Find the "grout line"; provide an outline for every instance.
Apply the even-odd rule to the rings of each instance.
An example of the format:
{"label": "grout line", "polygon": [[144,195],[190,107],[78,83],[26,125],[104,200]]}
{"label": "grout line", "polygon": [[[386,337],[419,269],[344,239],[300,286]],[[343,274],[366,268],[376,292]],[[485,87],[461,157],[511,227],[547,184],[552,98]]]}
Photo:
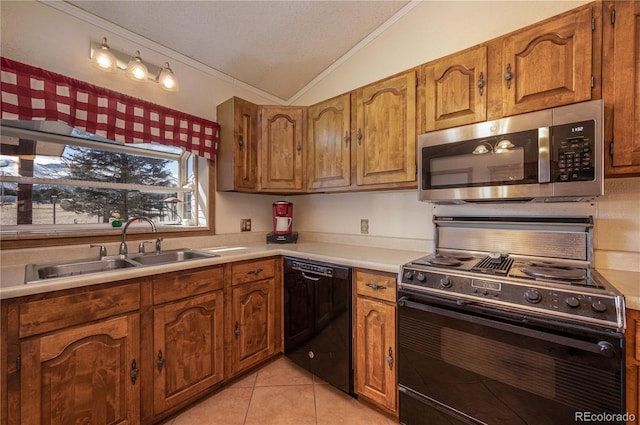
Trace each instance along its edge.
{"label": "grout line", "polygon": [[255,383],[256,385],[258,374],[258,370],[255,375],[255,378],[251,388],[251,394],[249,400],[249,402],[246,408],[244,417],[243,421],[243,425],[245,425],[247,420],[249,410],[251,406],[253,396],[255,388]]}

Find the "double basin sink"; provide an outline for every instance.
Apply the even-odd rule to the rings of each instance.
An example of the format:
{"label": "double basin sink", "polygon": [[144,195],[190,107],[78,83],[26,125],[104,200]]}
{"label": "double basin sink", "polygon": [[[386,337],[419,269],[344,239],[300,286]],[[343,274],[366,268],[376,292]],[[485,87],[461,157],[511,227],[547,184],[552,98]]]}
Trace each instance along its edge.
{"label": "double basin sink", "polygon": [[188,249],[177,249],[159,252],[133,254],[123,258],[118,256],[110,257],[106,257],[97,260],[91,259],[80,260],[41,264],[31,264],[26,266],[25,277],[25,283],[32,283],[54,278],[58,278],[139,267],[177,263],[194,260],[217,257],[219,255],[206,252]]}

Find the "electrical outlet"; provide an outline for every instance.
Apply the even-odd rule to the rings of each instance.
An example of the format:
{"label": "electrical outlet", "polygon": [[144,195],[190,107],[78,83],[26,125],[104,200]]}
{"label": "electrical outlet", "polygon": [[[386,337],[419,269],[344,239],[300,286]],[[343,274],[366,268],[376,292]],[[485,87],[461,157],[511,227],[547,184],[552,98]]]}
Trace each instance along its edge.
{"label": "electrical outlet", "polygon": [[240,223],[241,232],[250,231],[251,231],[251,219],[242,219],[241,218]]}
{"label": "electrical outlet", "polygon": [[367,219],[361,219],[361,234],[368,234],[369,232],[369,220]]}

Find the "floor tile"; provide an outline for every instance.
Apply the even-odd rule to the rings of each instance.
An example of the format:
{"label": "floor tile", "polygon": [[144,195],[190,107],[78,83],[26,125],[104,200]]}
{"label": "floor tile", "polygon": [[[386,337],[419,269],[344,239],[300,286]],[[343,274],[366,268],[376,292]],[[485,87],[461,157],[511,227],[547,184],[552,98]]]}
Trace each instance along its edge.
{"label": "floor tile", "polygon": [[255,384],[256,387],[285,385],[305,385],[314,383],[312,374],[296,365],[285,357],[281,357],[276,360],[266,365],[257,372],[257,378]]}
{"label": "floor tile", "polygon": [[245,388],[247,387],[252,388],[255,384],[257,376],[257,372],[256,372],[249,374],[234,382],[227,387],[225,388]]}
{"label": "floor tile", "polygon": [[329,385],[314,385],[317,420],[317,425],[387,425],[395,422],[389,421],[387,417],[337,389]]}
{"label": "floor tile", "polygon": [[204,400],[175,418],[170,425],[243,425],[245,420],[246,413],[251,399],[253,388],[250,387],[246,388],[227,388]]}
{"label": "floor tile", "polygon": [[293,385],[289,386],[261,387],[255,387],[247,414],[245,425],[316,425],[316,420],[313,385]]}

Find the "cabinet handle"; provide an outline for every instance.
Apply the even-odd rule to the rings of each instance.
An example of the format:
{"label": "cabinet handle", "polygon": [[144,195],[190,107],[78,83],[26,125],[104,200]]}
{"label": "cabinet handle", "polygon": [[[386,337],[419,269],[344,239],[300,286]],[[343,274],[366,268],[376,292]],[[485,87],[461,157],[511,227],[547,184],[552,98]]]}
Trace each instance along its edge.
{"label": "cabinet handle", "polygon": [[387,287],[383,285],[379,285],[375,283],[369,283],[365,285],[367,286],[374,290],[382,290],[387,288]]}
{"label": "cabinet handle", "polygon": [[392,350],[390,346],[388,350],[388,354],[385,358],[388,364],[390,369],[392,370],[393,366],[393,359]]}
{"label": "cabinet handle", "polygon": [[157,360],[157,367],[159,372],[161,372],[164,364],[165,363],[165,359],[161,350],[158,351]]}
{"label": "cabinet handle", "polygon": [[258,269],[251,270],[247,272],[248,275],[255,274],[253,275],[257,275],[263,271],[264,270],[260,268],[256,268]]}
{"label": "cabinet handle", "polygon": [[479,78],[476,84],[479,90],[479,95],[481,96],[483,95],[484,87],[486,84],[483,73],[481,72],[479,76]]}
{"label": "cabinet handle", "polygon": [[238,144],[240,149],[242,149],[244,144],[244,143],[242,135],[241,134],[238,138]]}
{"label": "cabinet handle", "polygon": [[357,138],[358,144],[361,144],[362,137],[362,133],[360,127],[357,131]]}
{"label": "cabinet handle", "polygon": [[299,143],[296,148],[296,149],[298,152],[299,154],[302,150],[302,147]]}
{"label": "cabinet handle", "polygon": [[235,336],[235,339],[238,339],[240,333],[239,324],[237,320],[235,323],[235,328],[234,332]]}
{"label": "cabinet handle", "polygon": [[348,147],[349,138],[349,134],[348,131],[345,131],[344,142],[346,147]]}
{"label": "cabinet handle", "polygon": [[137,378],[137,377],[139,373],[139,369],[137,368],[137,364],[135,359],[134,358],[131,364],[131,368],[130,375],[132,384],[135,385]]}
{"label": "cabinet handle", "polygon": [[507,89],[510,89],[511,85],[511,81],[513,77],[512,68],[511,69],[511,64],[507,64],[506,71],[504,75],[504,79],[505,79],[507,87]]}

